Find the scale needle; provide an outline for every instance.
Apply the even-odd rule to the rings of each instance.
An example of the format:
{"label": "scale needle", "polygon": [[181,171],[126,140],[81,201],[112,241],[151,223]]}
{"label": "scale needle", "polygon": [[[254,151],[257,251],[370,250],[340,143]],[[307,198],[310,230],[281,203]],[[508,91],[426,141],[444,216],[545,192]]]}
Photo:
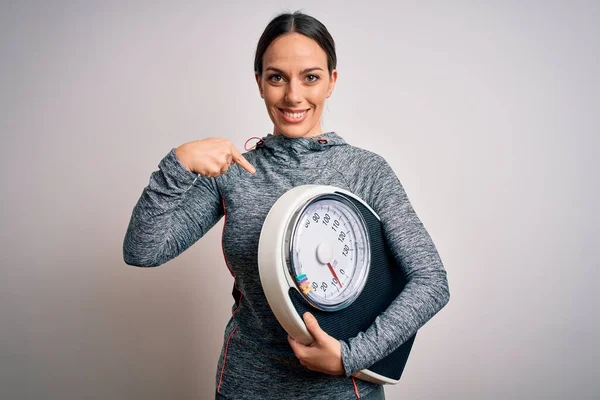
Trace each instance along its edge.
{"label": "scale needle", "polygon": [[328,266],[330,271],[335,279],[338,283],[341,288],[342,286],[341,282],[337,276],[337,275],[331,263],[327,263]]}

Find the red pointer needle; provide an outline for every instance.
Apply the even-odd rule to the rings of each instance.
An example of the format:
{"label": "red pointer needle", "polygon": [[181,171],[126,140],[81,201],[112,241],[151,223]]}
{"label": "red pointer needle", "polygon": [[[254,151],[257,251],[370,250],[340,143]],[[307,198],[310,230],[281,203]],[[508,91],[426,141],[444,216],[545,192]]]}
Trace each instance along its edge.
{"label": "red pointer needle", "polygon": [[338,278],[336,273],[331,263],[327,263],[328,266],[331,273],[338,283],[341,288],[343,286]]}

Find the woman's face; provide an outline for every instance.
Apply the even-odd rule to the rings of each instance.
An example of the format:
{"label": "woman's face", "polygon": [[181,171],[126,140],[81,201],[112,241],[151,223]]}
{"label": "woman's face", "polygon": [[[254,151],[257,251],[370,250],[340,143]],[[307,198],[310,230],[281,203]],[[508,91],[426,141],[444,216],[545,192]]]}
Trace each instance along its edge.
{"label": "woman's face", "polygon": [[256,78],[261,95],[264,99],[268,113],[274,125],[273,135],[281,134],[291,138],[315,136],[322,133],[320,119],[326,99],[332,93],[337,77],[337,70],[333,70],[330,77],[328,70],[326,53],[315,41],[301,34],[291,33],[280,36],[270,44],[263,56],[263,67],[262,76],[256,74]]}

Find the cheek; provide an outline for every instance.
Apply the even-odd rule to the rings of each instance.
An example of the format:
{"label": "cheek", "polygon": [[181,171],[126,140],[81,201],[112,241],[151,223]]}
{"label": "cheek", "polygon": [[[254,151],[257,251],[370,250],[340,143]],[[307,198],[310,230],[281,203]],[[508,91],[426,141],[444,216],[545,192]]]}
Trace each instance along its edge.
{"label": "cheek", "polygon": [[267,100],[265,101],[268,114],[271,120],[274,122],[280,117],[278,108],[276,107],[275,102],[269,101]]}
{"label": "cheek", "polygon": [[263,99],[267,108],[270,112],[271,108],[274,108],[278,101],[278,98],[275,93],[274,94],[272,90],[268,90],[263,91]]}
{"label": "cheek", "polygon": [[309,94],[312,103],[318,106],[323,106],[326,101],[326,97],[328,89],[326,85],[325,85],[314,88],[314,90]]}
{"label": "cheek", "polygon": [[313,96],[309,101],[313,105],[315,113],[315,117],[318,117],[322,113],[325,106],[326,101],[325,103],[326,98],[325,95],[321,95],[317,96]]}
{"label": "cheek", "polygon": [[266,90],[264,93],[264,98],[266,106],[270,109],[272,108],[276,108],[277,105],[281,103],[282,99],[282,94],[280,94],[278,90],[269,89],[271,90]]}

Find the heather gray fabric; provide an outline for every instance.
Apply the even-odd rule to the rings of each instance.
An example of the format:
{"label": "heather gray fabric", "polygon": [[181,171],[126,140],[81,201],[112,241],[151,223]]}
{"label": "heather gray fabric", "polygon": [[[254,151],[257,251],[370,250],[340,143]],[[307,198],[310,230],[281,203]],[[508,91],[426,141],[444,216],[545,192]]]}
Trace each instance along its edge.
{"label": "heather gray fabric", "polygon": [[[234,278],[232,316],[225,328],[223,347],[216,371],[216,390],[230,400],[260,399],[302,399],[327,400],[356,398],[353,381],[349,376],[356,371],[368,367],[397,348],[440,310],[450,300],[446,273],[433,242],[414,211],[400,182],[386,161],[375,153],[349,145],[333,131],[317,137],[289,139],[283,136],[268,135],[257,148],[244,154],[257,169],[253,176],[235,164],[226,174],[213,178],[196,175],[183,167],[172,149],[159,164],[133,211],[123,245],[124,259],[127,264],[146,267],[158,266],[174,258],[198,240],[225,215],[222,244],[226,262]],[[270,208],[281,195],[291,188],[303,184],[320,184],[337,186],[353,192],[367,202],[380,215],[389,246],[408,280],[405,289],[367,331],[347,341],[341,341],[343,365],[347,376],[332,376],[307,370],[296,359],[286,339],[287,335],[270,310],[260,283],[257,262],[258,243],[262,224]],[[356,379],[357,390],[362,398],[380,386]]]}
{"label": "heather gray fabric", "polygon": [[[360,399],[363,400],[385,400],[385,394],[383,386],[380,386],[365,396],[361,396]],[[215,400],[230,400],[228,399],[217,392],[215,394]],[[259,400],[263,400],[263,398],[257,397],[254,399]]]}

